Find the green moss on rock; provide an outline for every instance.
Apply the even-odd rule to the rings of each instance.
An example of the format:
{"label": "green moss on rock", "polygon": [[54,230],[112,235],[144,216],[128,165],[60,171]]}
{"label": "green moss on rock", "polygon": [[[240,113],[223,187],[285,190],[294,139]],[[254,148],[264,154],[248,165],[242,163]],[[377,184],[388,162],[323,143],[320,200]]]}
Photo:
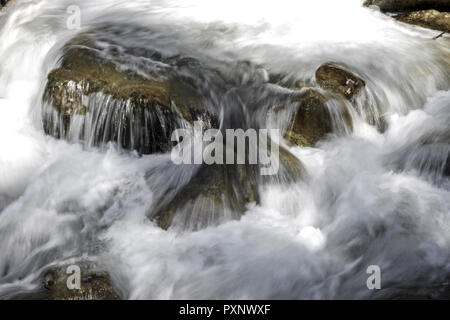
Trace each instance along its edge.
{"label": "green moss on rock", "polygon": [[396,19],[402,22],[417,25],[425,28],[429,28],[446,32],[450,32],[450,12],[440,12],[436,10],[423,10],[421,11],[416,11],[397,15]]}
{"label": "green moss on rock", "polygon": [[[94,132],[96,136],[91,139],[96,144],[111,141],[118,142],[123,148],[134,149],[142,153],[149,153],[167,151],[171,146],[170,135],[179,125],[180,121],[191,121],[202,120],[209,127],[217,126],[218,120],[214,112],[206,107],[195,85],[175,72],[172,68],[163,69],[147,78],[128,70],[120,70],[113,61],[101,56],[89,39],[78,38],[73,40],[65,47],[60,67],[50,72],[43,97],[44,102],[51,105],[57,112],[62,119],[55,121],[55,116],[45,115],[43,125],[46,133],[63,139],[70,129],[70,122],[73,115],[85,115],[90,112],[89,101],[94,95],[99,93],[111,97],[110,105],[114,105],[113,101],[129,104],[131,109],[123,109],[116,112],[120,112],[119,118],[109,119],[115,123],[104,123],[98,124],[104,131]],[[177,62],[183,63],[180,57]]]}
{"label": "green moss on rock", "polygon": [[68,275],[62,271],[65,271],[58,268],[58,270],[47,273],[44,282],[45,290],[43,293],[43,298],[49,300],[118,300],[120,297],[115,290],[112,285],[108,275],[103,273],[90,272],[82,272],[81,283],[80,289],[69,290],[67,286]]}
{"label": "green moss on rock", "polygon": [[222,222],[223,219],[238,218],[245,212],[247,203],[254,202],[259,202],[259,197],[254,172],[251,172],[255,167],[244,165],[204,165],[184,188],[178,192],[170,202],[152,212],[150,216],[162,229],[167,229],[173,225],[174,219],[178,219],[175,224],[179,227],[186,229],[197,230],[215,224]]}

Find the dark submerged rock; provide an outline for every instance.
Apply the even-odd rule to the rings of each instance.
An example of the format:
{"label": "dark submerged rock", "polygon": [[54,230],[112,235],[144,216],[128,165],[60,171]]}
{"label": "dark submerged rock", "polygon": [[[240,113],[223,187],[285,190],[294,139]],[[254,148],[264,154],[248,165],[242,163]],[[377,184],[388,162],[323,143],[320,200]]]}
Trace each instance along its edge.
{"label": "dark submerged rock", "polygon": [[104,272],[100,271],[93,267],[93,264],[86,262],[79,262],[81,274],[80,289],[69,290],[67,284],[68,278],[72,275],[67,273],[68,265],[51,268],[43,273],[40,279],[40,286],[37,291],[30,293],[26,293],[18,295],[13,299],[28,300],[120,300],[120,296],[114,287],[108,274]]}
{"label": "dark submerged rock", "polygon": [[166,229],[174,225],[183,229],[196,230],[228,220],[233,219],[239,219],[241,215],[245,212],[247,203],[254,202],[259,202],[259,196],[254,172],[255,168],[251,166],[237,165],[206,165],[202,166],[189,183],[176,194],[175,197],[161,207],[155,209],[150,215],[161,228]]}
{"label": "dark submerged rock", "polygon": [[[302,163],[284,147],[278,145],[279,157],[279,170],[272,176],[261,176],[260,172],[261,168],[259,164],[249,164],[248,158],[250,145],[246,142],[246,164],[236,164],[236,144],[232,150],[224,131],[222,129],[223,159],[226,159],[227,152],[235,153],[235,164],[225,164],[201,165],[188,182],[173,194],[172,189],[178,189],[178,185],[174,185],[161,199],[155,202],[155,206],[149,210],[148,216],[164,229],[173,228],[181,229],[196,230],[226,221],[239,219],[245,212],[249,203],[259,203],[259,187],[267,183],[276,183],[281,181],[289,183],[301,178],[305,172]],[[225,114],[222,120],[223,128],[233,128],[245,130],[259,127],[257,123],[253,120],[266,117],[269,106],[282,99],[271,86],[264,88],[241,88],[229,92],[222,100],[226,109]],[[273,140],[269,139],[266,152],[271,154]],[[239,102],[246,101],[245,106]],[[280,96],[287,97],[285,93]]]}
{"label": "dark submerged rock", "polygon": [[[342,126],[351,131],[353,126],[351,116],[347,105],[343,99],[351,100],[354,96],[358,94],[365,85],[365,81],[350,71],[345,66],[330,62],[322,65],[316,70],[315,77],[317,85],[325,91],[316,90],[310,83],[300,82],[291,77],[284,77],[280,75],[272,79],[278,83],[287,84],[287,87],[297,92],[292,95],[289,99],[289,104],[296,103],[299,105],[291,118],[287,129],[284,133],[284,137],[293,144],[301,146],[312,146],[318,141],[328,134],[333,132],[336,126]],[[332,98],[339,103],[333,105],[336,110],[330,110],[328,103]],[[274,109],[277,112],[286,108],[286,103],[282,103]],[[343,124],[335,123],[341,121]]]}
{"label": "dark submerged rock", "polygon": [[[327,103],[328,98],[318,91],[313,89],[308,89],[302,93],[294,95],[291,99],[291,102],[298,103],[298,107],[294,114],[284,135],[287,140],[294,144],[301,146],[312,146],[326,135],[329,133],[333,132],[333,118],[328,108]],[[352,125],[351,117],[345,106],[339,112],[346,123],[350,128]]]}
{"label": "dark submerged rock", "polygon": [[276,182],[281,180],[287,183],[296,181],[306,175],[302,162],[282,146],[278,146],[279,150],[279,170],[274,176],[261,176],[259,165],[238,164],[220,165],[221,164],[202,165],[186,185],[176,192],[174,196],[159,203],[150,210],[149,217],[159,226],[164,229],[173,227],[190,230],[197,230],[229,220],[238,220],[245,212],[249,203],[259,204],[260,200],[258,187],[267,183]]}
{"label": "dark submerged rock", "polygon": [[366,6],[374,5],[379,7],[383,12],[390,12],[407,11],[418,10],[433,9],[450,10],[450,4],[448,0],[368,0],[363,4]]}

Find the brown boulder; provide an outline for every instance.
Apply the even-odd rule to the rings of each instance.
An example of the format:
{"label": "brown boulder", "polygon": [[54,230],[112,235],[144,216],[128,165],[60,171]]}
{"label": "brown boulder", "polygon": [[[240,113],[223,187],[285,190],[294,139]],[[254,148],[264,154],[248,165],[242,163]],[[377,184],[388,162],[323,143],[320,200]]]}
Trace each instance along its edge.
{"label": "brown boulder", "polygon": [[251,172],[254,168],[244,165],[204,165],[200,169],[186,186],[181,189],[169,202],[158,208],[154,208],[149,216],[153,220],[163,229],[167,229],[173,225],[182,229],[196,230],[231,219],[237,219],[245,212],[247,203],[252,202],[259,202],[259,197],[255,177],[255,175]]}
{"label": "brown boulder", "polygon": [[10,0],[0,0],[0,8],[1,8],[6,5],[9,1]]}
{"label": "brown boulder", "polygon": [[116,300],[121,299],[113,287],[107,274],[90,271],[86,271],[82,272],[80,289],[69,290],[67,284],[68,276],[62,268],[48,272],[45,276],[44,283],[45,290],[42,297],[43,299],[52,300]]}
{"label": "brown boulder", "polygon": [[[294,144],[301,146],[312,146],[327,134],[333,132],[333,118],[328,108],[327,104],[328,98],[318,91],[313,89],[309,89],[304,92],[293,96],[291,102],[299,104],[284,135],[286,139]],[[342,110],[338,110],[348,127],[352,127],[352,121],[348,110],[344,104]]]}
{"label": "brown boulder", "polygon": [[80,261],[76,264],[80,269],[80,288],[69,289],[68,282],[74,284],[74,278],[68,278],[74,275],[74,270],[68,269],[69,265],[59,266],[46,271],[41,278],[41,285],[37,291],[29,293],[23,293],[16,296],[12,299],[25,300],[117,300],[121,298],[113,286],[110,278],[107,273],[97,270],[91,262]]}
{"label": "brown boulder", "polygon": [[361,88],[365,86],[365,81],[355,75],[349,71],[345,67],[332,63],[326,63],[318,68],[315,74],[316,80],[318,85],[325,90],[327,90],[342,95],[348,99],[352,97],[359,92]]}
{"label": "brown boulder", "polygon": [[450,12],[440,12],[436,10],[423,10],[421,11],[416,11],[408,13],[400,14],[395,17],[398,20],[402,22],[416,25],[427,28],[438,30],[445,32],[450,32]]}
{"label": "brown boulder", "polygon": [[[50,72],[44,94],[43,126],[46,133],[56,137],[83,141],[90,146],[96,146],[112,141],[127,149],[132,149],[144,154],[169,151],[172,146],[171,137],[172,132],[181,126],[184,121],[192,122],[201,119],[208,128],[217,125],[217,118],[213,111],[205,107],[195,84],[177,74],[177,69],[186,68],[186,58],[172,59],[173,66],[160,70],[148,78],[129,70],[120,70],[113,61],[100,55],[89,39],[74,39],[66,48],[60,67]],[[81,126],[79,121],[71,123],[75,115],[82,117]]]}
{"label": "brown boulder", "polygon": [[[305,173],[302,162],[282,146],[278,146],[278,152],[279,168],[278,172],[270,176],[261,176],[259,165],[237,164],[224,164],[202,165],[186,185],[177,191],[173,197],[166,197],[162,202],[158,202],[149,212],[149,218],[155,221],[157,225],[164,229],[174,227],[186,230],[197,230],[226,221],[240,218],[247,209],[247,204],[252,202],[260,203],[258,185],[277,181],[292,182],[302,178]],[[269,153],[271,144],[269,140],[268,145]]]}

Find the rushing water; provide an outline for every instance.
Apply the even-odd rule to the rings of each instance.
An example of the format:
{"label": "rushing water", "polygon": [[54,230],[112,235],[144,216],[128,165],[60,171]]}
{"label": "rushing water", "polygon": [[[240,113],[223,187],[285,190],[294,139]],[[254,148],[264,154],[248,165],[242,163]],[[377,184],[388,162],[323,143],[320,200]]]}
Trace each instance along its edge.
{"label": "rushing water", "polygon": [[[110,274],[115,286],[123,298],[221,298],[240,299],[290,298],[381,298],[413,295],[441,297],[449,292],[450,268],[450,181],[448,177],[450,144],[450,43],[447,36],[431,40],[438,33],[398,23],[381,13],[363,8],[360,0],[269,1],[145,0],[15,0],[8,10],[0,12],[0,298],[9,298],[21,293],[32,292],[40,286],[42,272],[55,264],[79,258],[94,261]],[[147,217],[147,212],[171,187],[186,184],[194,168],[173,168],[168,154],[139,156],[122,150],[111,143],[101,149],[56,139],[44,134],[41,117],[42,95],[48,72],[56,66],[63,45],[75,35],[105,24],[120,26],[126,45],[164,50],[168,54],[183,53],[219,66],[250,60],[257,68],[230,68],[228,75],[242,85],[249,79],[263,83],[266,71],[289,74],[305,81],[311,80],[317,67],[327,61],[345,63],[366,80],[366,87],[356,101],[360,113],[353,112],[354,133],[327,137],[313,148],[291,147],[290,151],[302,161],[308,173],[301,181],[287,183],[279,182],[260,186],[260,204],[250,203],[243,217],[196,231],[157,228]],[[378,264],[382,271],[382,291],[369,291],[366,286],[366,267]],[[66,26],[68,7],[74,3],[81,8],[81,30],[69,30]],[[125,59],[121,66],[142,73],[148,72],[138,60]],[[383,119],[386,129],[382,134],[370,119]]]}

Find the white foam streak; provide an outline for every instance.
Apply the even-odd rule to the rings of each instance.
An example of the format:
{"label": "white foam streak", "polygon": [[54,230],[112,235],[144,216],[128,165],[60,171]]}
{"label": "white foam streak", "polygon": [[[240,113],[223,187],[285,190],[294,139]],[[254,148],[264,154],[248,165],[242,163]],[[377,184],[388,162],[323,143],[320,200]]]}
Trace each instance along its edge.
{"label": "white foam streak", "polygon": [[[399,286],[419,295],[424,287],[443,284],[450,277],[450,189],[448,179],[429,163],[424,166],[433,172],[421,171],[425,152],[418,147],[425,138],[449,145],[449,69],[450,45],[446,37],[433,41],[434,32],[403,25],[377,12],[362,8],[360,0],[266,1],[153,0],[41,1],[15,1],[0,17],[0,297],[6,297],[15,290],[29,290],[38,285],[39,271],[56,260],[87,254],[97,256],[125,298],[223,298],[227,299],[306,298],[362,298],[391,296]],[[100,150],[85,148],[78,144],[55,140],[43,134],[40,117],[41,97],[46,75],[56,64],[58,49],[76,32],[65,29],[66,7],[75,3],[81,7],[83,31],[100,22],[121,23],[133,21],[156,31],[149,37],[165,44],[169,52],[183,51],[197,56],[224,61],[250,60],[271,71],[288,72],[301,79],[314,81],[313,73],[320,64],[332,60],[346,64],[368,81],[358,105],[385,116],[389,129],[383,134],[364,121],[366,115],[354,116],[354,133],[349,136],[329,136],[314,148],[291,148],[292,153],[302,160],[309,174],[306,180],[294,184],[265,186],[261,191],[261,205],[250,205],[242,219],[195,232],[162,231],[145,218],[155,192],[167,192],[175,178],[164,176],[164,170],[147,182],[144,174],[150,170],[166,169],[169,158],[165,155],[139,157],[121,151],[112,145]],[[366,289],[366,266],[379,264],[383,271],[383,283],[390,286],[387,291],[373,292]],[[439,161],[446,148],[433,151]],[[186,183],[186,176],[179,176],[179,183]]]}

